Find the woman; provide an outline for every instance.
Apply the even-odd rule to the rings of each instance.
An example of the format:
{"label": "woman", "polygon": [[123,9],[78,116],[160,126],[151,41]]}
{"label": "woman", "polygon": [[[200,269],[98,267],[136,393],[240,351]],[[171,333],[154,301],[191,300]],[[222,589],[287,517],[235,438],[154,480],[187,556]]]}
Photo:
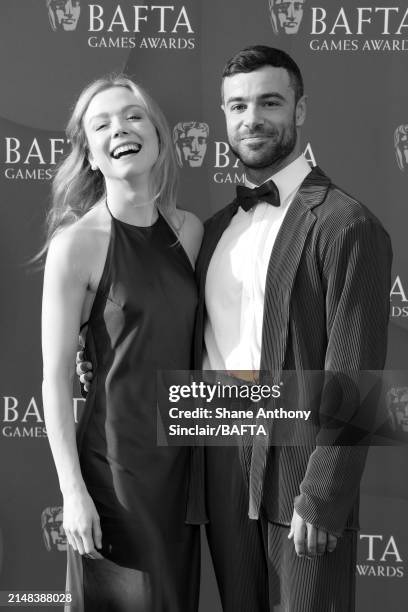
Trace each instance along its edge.
{"label": "woman", "polygon": [[[169,131],[161,111],[150,97],[127,77],[102,78],[88,86],[79,97],[66,131],[73,149],[55,174],[44,283],[43,306],[44,407],[46,426],[64,500],[64,525],[69,546],[68,570],[69,586],[75,598],[70,610],[188,612],[197,609],[199,557],[199,527],[185,524],[189,475],[189,448],[157,447],[155,386],[157,370],[189,369],[196,300],[193,266],[202,238],[202,225],[193,214],[177,210],[175,203],[176,166]],[[71,395],[79,328],[86,328],[86,357],[93,362],[97,373],[79,422],[76,441]]]}

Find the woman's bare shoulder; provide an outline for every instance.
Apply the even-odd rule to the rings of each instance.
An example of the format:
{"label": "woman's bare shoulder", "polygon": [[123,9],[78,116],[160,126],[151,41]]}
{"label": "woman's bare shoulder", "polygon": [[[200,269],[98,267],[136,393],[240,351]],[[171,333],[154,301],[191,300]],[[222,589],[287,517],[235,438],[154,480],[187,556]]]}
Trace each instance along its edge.
{"label": "woman's bare shoulder", "polygon": [[72,248],[79,249],[92,247],[92,242],[102,237],[105,233],[109,233],[110,227],[110,217],[105,207],[101,205],[95,205],[80,218],[69,225],[63,226],[58,230],[52,239],[51,244],[57,245],[60,248]]}
{"label": "woman's bare shoulder", "polygon": [[51,261],[65,269],[78,270],[82,270],[84,278],[89,278],[94,268],[100,252],[104,250],[109,239],[110,231],[110,218],[105,207],[96,205],[82,217],[73,223],[58,230],[51,240],[48,252],[47,261]]}
{"label": "woman's bare shoulder", "polygon": [[195,232],[199,232],[203,233],[203,224],[199,217],[197,216],[193,213],[191,211],[183,210],[184,211],[180,211],[184,216],[184,222],[189,230]]}
{"label": "woman's bare shoulder", "polygon": [[176,214],[178,217],[181,228],[179,234],[179,238],[193,265],[194,265],[200,249],[204,231],[203,224],[199,218],[193,213],[189,211],[178,209],[176,209]]}

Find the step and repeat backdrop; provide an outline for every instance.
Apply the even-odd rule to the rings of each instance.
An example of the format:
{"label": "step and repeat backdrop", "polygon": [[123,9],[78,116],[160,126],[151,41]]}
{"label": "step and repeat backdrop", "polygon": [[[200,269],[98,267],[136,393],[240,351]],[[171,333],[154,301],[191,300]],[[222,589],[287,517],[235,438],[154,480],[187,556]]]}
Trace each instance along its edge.
{"label": "step and repeat backdrop", "polygon": [[[287,50],[302,68],[308,97],[308,116],[302,135],[305,154],[311,165],[318,164],[336,183],[365,203],[381,220],[391,235],[394,251],[387,369],[393,371],[388,398],[389,419],[401,442],[408,441],[408,380],[400,371],[408,368],[408,87],[408,0],[359,1],[345,0],[168,0],[115,1],[111,0],[2,0],[0,7],[0,59],[2,78],[0,105],[1,256],[0,483],[0,590],[59,590],[64,588],[66,544],[62,527],[61,498],[44,427],[41,391],[40,311],[43,272],[29,261],[43,245],[45,215],[50,202],[50,180],[59,161],[69,147],[63,130],[78,92],[90,81],[108,72],[124,72],[146,87],[165,112],[171,128],[180,172],[180,207],[193,211],[204,220],[233,199],[235,184],[243,182],[243,170],[229,150],[220,103],[220,77],[224,63],[233,53],[250,44],[266,44]],[[402,612],[407,609],[408,583],[408,446],[402,445],[371,448],[362,487],[357,576],[357,612]],[[202,612],[219,608],[211,567],[206,553],[203,571]],[[82,402],[77,391],[72,408],[79,411]]]}

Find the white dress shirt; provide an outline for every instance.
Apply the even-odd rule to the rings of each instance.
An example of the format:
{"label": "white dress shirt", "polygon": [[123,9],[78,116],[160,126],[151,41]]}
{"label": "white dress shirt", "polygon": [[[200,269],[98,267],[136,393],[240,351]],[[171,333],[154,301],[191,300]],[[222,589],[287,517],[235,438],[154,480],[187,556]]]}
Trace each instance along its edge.
{"label": "white dress shirt", "polygon": [[[289,165],[270,177],[278,188],[281,203],[280,207],[261,202],[247,212],[240,207],[221,237],[211,259],[206,278],[205,295],[207,315],[204,334],[205,346],[203,368],[213,370],[259,370],[260,366],[265,284],[268,265],[276,238],[287,211],[301,184],[312,169],[302,154]],[[256,187],[246,179],[245,184],[249,187]]]}

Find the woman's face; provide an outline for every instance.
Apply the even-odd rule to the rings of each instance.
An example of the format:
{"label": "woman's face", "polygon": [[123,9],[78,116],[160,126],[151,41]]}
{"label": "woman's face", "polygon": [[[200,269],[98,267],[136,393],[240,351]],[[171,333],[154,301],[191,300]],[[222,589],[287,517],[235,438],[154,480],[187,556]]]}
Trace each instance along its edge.
{"label": "woman's face", "polygon": [[95,95],[89,105],[83,119],[84,127],[89,149],[89,161],[92,167],[99,169],[107,181],[119,179],[140,181],[149,178],[150,172],[159,155],[159,143],[156,130],[147,113],[140,98],[126,87],[114,86]]}

